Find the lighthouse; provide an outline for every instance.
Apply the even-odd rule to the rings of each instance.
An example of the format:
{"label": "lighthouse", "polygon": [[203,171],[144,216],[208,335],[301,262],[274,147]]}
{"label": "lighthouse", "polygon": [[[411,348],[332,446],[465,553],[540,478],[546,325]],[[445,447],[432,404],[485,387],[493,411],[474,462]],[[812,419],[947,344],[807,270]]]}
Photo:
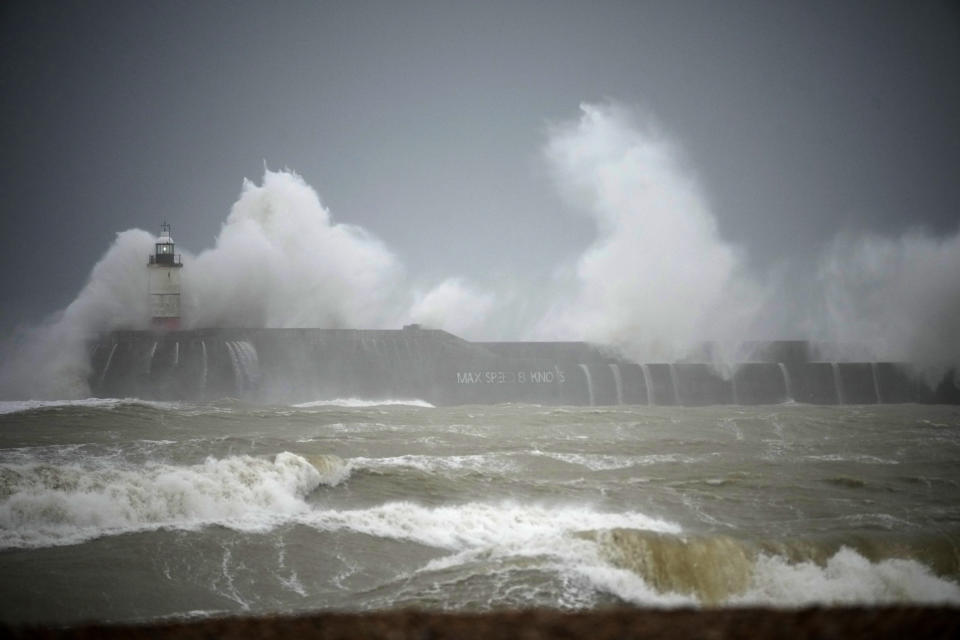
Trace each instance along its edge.
{"label": "lighthouse", "polygon": [[149,256],[148,264],[151,323],[155,329],[180,329],[180,270],[183,266],[178,255],[174,251],[174,243],[170,235],[170,225],[165,222],[161,226],[161,233],[155,245],[155,252]]}

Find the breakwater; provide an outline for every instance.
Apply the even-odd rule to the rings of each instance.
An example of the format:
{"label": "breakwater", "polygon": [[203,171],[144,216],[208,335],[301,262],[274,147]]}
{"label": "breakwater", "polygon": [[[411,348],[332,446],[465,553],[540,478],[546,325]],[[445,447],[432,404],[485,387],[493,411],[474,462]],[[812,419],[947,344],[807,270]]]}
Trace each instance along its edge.
{"label": "breakwater", "polygon": [[933,389],[906,363],[862,361],[829,361],[819,358],[817,344],[800,341],[772,341],[740,345],[741,361],[720,365],[705,361],[632,363],[609,349],[581,342],[470,342],[443,331],[410,327],[399,330],[293,329],[208,329],[184,331],[116,331],[90,344],[89,386],[94,396],[189,400],[237,397],[259,402],[297,402],[341,398],[418,398],[437,405],[482,404],[513,402],[580,405],[650,404],[655,405],[773,404],[788,401],[815,404],[865,404],[919,402],[957,402],[953,371]]}

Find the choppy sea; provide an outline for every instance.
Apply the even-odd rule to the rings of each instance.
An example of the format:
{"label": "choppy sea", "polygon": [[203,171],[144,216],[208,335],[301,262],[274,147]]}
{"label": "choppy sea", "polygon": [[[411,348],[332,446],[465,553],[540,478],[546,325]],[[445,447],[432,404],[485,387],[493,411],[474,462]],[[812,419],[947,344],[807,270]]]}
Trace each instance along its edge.
{"label": "choppy sea", "polygon": [[512,405],[435,408],[420,401],[375,403],[347,400],[287,406],[255,406],[233,401],[197,404],[90,399],[78,402],[0,402],[0,621],[14,624],[143,621],[223,615],[414,608],[465,611],[517,608],[597,609],[614,606],[701,606],[917,603],[960,603],[960,407],[922,405],[707,407],[556,407]]}

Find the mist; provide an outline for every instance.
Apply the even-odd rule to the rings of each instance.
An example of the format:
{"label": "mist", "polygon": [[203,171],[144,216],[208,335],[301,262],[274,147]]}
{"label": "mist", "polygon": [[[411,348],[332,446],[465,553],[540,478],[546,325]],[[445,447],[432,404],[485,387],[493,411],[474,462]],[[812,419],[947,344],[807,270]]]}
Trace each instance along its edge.
{"label": "mist", "polygon": [[[759,338],[821,339],[866,346],[873,358],[943,367],[960,362],[960,343],[954,334],[960,311],[960,234],[939,238],[917,230],[895,237],[846,231],[824,247],[814,261],[817,267],[785,261],[763,270],[752,267],[744,248],[726,237],[681,143],[645,111],[610,102],[582,105],[579,117],[548,126],[542,159],[566,208],[557,217],[585,215],[594,229],[578,253],[554,266],[550,282],[514,278],[502,285],[472,282],[455,273],[434,281],[411,274],[389,245],[359,226],[337,222],[316,191],[294,172],[265,170],[260,185],[246,179],[212,247],[195,255],[183,253],[183,327],[238,327],[397,328],[412,321],[471,339],[518,338],[581,340],[612,346],[631,358],[670,361],[685,357],[708,340],[728,353],[742,341]],[[98,335],[117,329],[143,329],[149,326],[146,261],[156,239],[150,233],[135,229],[119,233],[74,301],[40,327],[22,331],[8,344],[0,374],[0,392],[5,397],[83,397],[89,372],[87,344]]]}
{"label": "mist", "polygon": [[916,363],[941,370],[960,364],[960,340],[956,334],[960,323],[960,232],[939,238],[918,229],[896,237],[840,234],[824,253],[817,276],[823,288],[825,316],[822,320],[828,328],[829,336],[838,343],[866,343],[879,358]]}
{"label": "mist", "polygon": [[103,257],[93,268],[86,284],[72,303],[64,310],[54,314],[38,327],[21,329],[3,345],[0,369],[0,395],[5,398],[77,398],[89,395],[87,380],[91,370],[86,344],[100,333],[125,328],[145,328],[149,325],[148,276],[143,264],[156,238],[145,231],[134,229],[118,233],[114,242]]}
{"label": "mist", "polygon": [[582,105],[580,120],[554,125],[544,152],[558,188],[575,209],[590,217],[595,226],[595,237],[562,278],[565,290],[538,324],[538,334],[545,338],[582,339],[617,346],[634,358],[673,359],[684,356],[694,345],[707,341],[731,342],[745,337],[763,299],[763,288],[746,272],[740,248],[720,237],[716,220],[692,172],[686,168],[680,148],[663,134],[649,116],[639,116],[615,104],[589,105]]}

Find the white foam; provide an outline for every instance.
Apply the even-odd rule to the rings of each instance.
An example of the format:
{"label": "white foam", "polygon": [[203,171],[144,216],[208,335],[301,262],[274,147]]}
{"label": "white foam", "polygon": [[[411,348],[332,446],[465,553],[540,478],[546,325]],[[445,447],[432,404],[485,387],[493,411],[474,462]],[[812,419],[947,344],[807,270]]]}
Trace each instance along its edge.
{"label": "white foam", "polygon": [[592,471],[604,471],[629,468],[636,466],[648,466],[658,464],[671,464],[675,463],[688,464],[699,462],[699,458],[676,453],[666,454],[652,454],[639,456],[566,453],[556,452],[534,451],[533,454],[576,465],[583,466]]}
{"label": "white foam", "polygon": [[905,559],[894,559],[872,562],[849,548],[842,548],[823,567],[811,562],[791,563],[779,556],[761,555],[756,562],[753,583],[746,593],[731,599],[731,604],[757,604],[783,606],[858,604],[875,605],[908,602],[930,604],[941,603],[960,604],[960,585],[935,575],[926,567],[917,561]]}
{"label": "white foam", "polygon": [[424,545],[451,550],[486,548],[510,549],[515,553],[544,552],[558,539],[573,533],[595,529],[626,528],[673,533],[681,531],[678,525],[637,512],[603,513],[583,507],[549,507],[506,502],[498,504],[471,503],[449,506],[429,507],[407,502],[392,502],[366,509],[350,510],[315,510],[298,517],[303,522],[322,530],[337,530],[346,529],[379,537],[413,541]]}
{"label": "white foam", "polygon": [[900,464],[899,460],[882,458],[865,454],[843,454],[837,453],[835,454],[813,455],[807,457],[808,460],[831,462],[852,462],[864,464],[871,464],[894,465]]}
{"label": "white foam", "polygon": [[340,399],[323,400],[319,400],[295,404],[291,406],[298,408],[335,407],[356,408],[361,408],[383,406],[406,406],[426,408],[435,408],[435,406],[425,401],[418,399],[392,399],[370,400],[355,398],[338,398]]}
{"label": "white foam", "polygon": [[221,459],[209,458],[201,464],[189,466],[153,465],[119,467],[104,459],[69,465],[3,465],[0,511],[0,548],[49,546],[75,543],[101,536],[166,527],[190,529],[214,523],[245,530],[264,530],[309,508],[303,498],[321,484],[336,484],[346,477],[342,466],[329,459],[320,471],[303,457],[283,451],[272,460],[248,456],[234,456]]}
{"label": "white foam", "polygon": [[501,456],[490,454],[464,455],[458,456],[432,456],[411,454],[400,456],[377,458],[357,457],[350,460],[350,468],[374,470],[405,468],[418,470],[429,474],[457,472],[484,472],[485,474],[496,473],[503,474],[516,471],[520,468],[516,463]]}
{"label": "white foam", "polygon": [[553,459],[570,464],[586,467],[592,471],[604,471],[629,468],[635,464],[635,457],[619,455],[581,454],[553,452],[549,452],[537,450],[530,454]]}

